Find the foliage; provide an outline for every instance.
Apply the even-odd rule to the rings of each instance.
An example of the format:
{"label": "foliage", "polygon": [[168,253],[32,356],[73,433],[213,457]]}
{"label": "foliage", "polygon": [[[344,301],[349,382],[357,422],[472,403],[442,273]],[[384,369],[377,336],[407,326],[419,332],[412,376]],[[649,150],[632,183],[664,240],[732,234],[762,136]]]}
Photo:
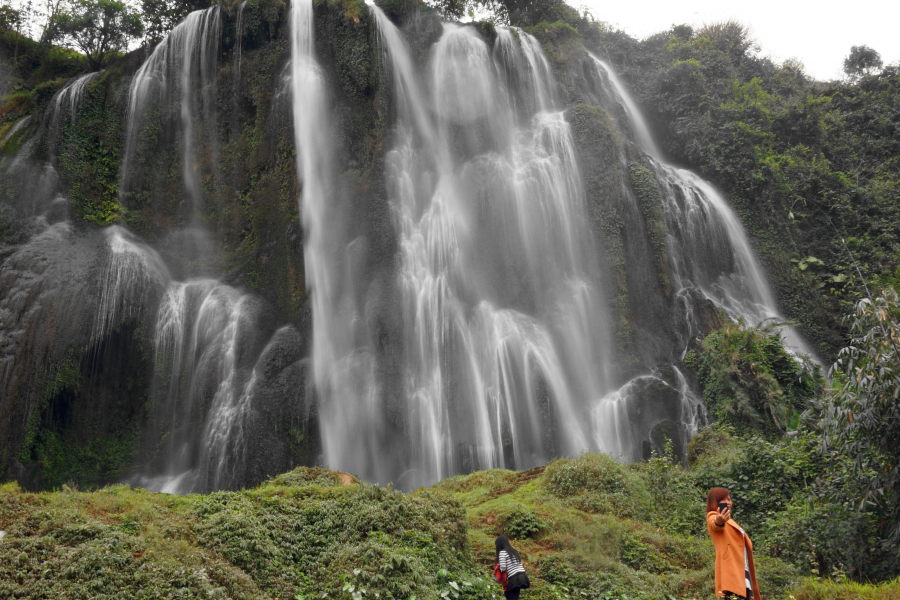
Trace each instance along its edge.
{"label": "foliage", "polygon": [[642,479],[629,471],[625,465],[609,455],[593,453],[586,453],[574,459],[561,459],[548,466],[546,488],[549,493],[564,499],[571,505],[586,512],[599,513],[610,512],[624,516],[633,515],[636,508],[633,501],[634,497],[646,497],[646,490]]}
{"label": "foliage", "polygon": [[823,580],[810,578],[805,580],[792,591],[792,599],[797,600],[890,600],[900,597],[900,579],[878,585],[866,585],[850,581],[843,581]]}
{"label": "foliage", "polygon": [[0,596],[95,598],[131,597],[260,598],[372,598],[448,597],[465,600],[491,597],[492,585],[486,574],[471,563],[464,514],[458,503],[443,494],[430,491],[406,494],[363,484],[346,485],[331,471],[301,468],[251,490],[180,498],[116,486],[92,493],[81,493],[68,488],[59,493],[25,494],[5,486],[0,489],[0,520],[8,534],[0,544]]}
{"label": "foliage", "polygon": [[716,420],[733,425],[737,430],[746,433],[759,431],[770,437],[777,436],[792,428],[792,423],[816,394],[821,384],[817,369],[810,365],[804,365],[784,349],[779,331],[785,324],[774,322],[762,323],[750,328],[744,327],[743,322],[735,323],[726,320],[722,327],[705,338],[698,353],[686,358],[686,362],[696,369],[706,404]]}
{"label": "foliage", "polygon": [[547,488],[549,492],[561,497],[569,496],[586,491],[593,491],[597,490],[612,494],[624,492],[626,488],[625,471],[625,466],[608,455],[591,453],[587,453],[575,459],[562,459],[551,464],[547,470]]}
{"label": "foliage", "polygon": [[824,442],[826,449],[833,449],[848,457],[854,464],[853,475],[865,482],[859,500],[861,506],[872,505],[890,525],[890,539],[895,548],[900,540],[900,297],[894,289],[886,289],[874,299],[865,298],[857,304],[855,312],[849,316],[851,340],[849,345],[841,350],[833,371],[839,376],[840,386],[827,409]]}
{"label": "foliage", "polygon": [[150,45],[155,45],[189,13],[209,6],[209,2],[202,0],[141,0],[141,15],[145,28],[145,39]]}
{"label": "foliage", "polygon": [[[499,590],[489,575],[494,558],[495,515],[521,514],[541,523],[540,530],[515,541],[532,581],[531,597],[543,600],[589,597],[637,600],[702,597],[712,594],[714,551],[703,526],[703,502],[695,487],[690,500],[700,526],[693,533],[658,527],[675,508],[666,500],[676,498],[699,471],[685,471],[668,456],[644,465],[620,466],[628,502],[634,504],[633,517],[583,511],[548,490],[552,477],[556,491],[577,492],[581,484],[593,485],[583,472],[602,473],[613,465],[600,455],[584,455],[575,461],[561,460],[527,472],[489,471],[454,477],[431,488],[407,494],[356,482],[346,485],[341,474],[317,468],[298,468],[251,490],[180,497],[117,486],[86,494],[64,485],[61,492],[27,494],[14,485],[0,486],[0,520],[8,534],[0,544],[0,596],[93,598],[124,597],[339,598],[349,600],[416,597],[461,600],[495,598]],[[787,597],[789,590],[816,599],[843,599],[852,589],[862,598],[881,600],[893,587],[798,581],[798,568],[768,554],[768,536],[750,517],[751,506],[737,493],[738,518],[754,538],[760,583],[765,596]],[[716,443],[697,457],[697,469],[738,459],[735,469],[749,474],[752,485],[774,476],[764,470],[750,471],[748,465],[790,451],[761,442],[769,456],[736,454]],[[709,439],[745,444],[722,429]],[[639,491],[656,485],[652,496]]]}
{"label": "foliage", "polygon": [[[779,304],[825,359],[832,359],[841,346],[841,317],[865,294],[865,284],[875,278],[894,274],[900,258],[891,224],[900,219],[900,170],[897,126],[900,108],[900,71],[893,66],[848,81],[816,82],[806,76],[797,62],[777,64],[757,53],[757,47],[739,23],[720,23],[693,30],[679,26],[639,41],[602,23],[590,28],[579,27],[579,35],[589,49],[608,58],[622,79],[631,86],[664,152],[673,160],[693,167],[722,190],[738,213],[776,289]],[[805,257],[816,257],[821,263],[806,263],[809,269],[796,268]]]}
{"label": "foliage", "polygon": [[4,5],[0,7],[0,29],[15,30],[18,28],[22,15],[21,11],[14,9],[12,6]]}
{"label": "foliage", "polygon": [[54,33],[84,53],[92,70],[102,69],[111,54],[122,51],[126,48],[129,40],[140,37],[143,32],[143,25],[139,14],[124,3],[113,0],[75,0],[70,10],[56,14],[51,24]]}
{"label": "foliage", "polygon": [[877,511],[859,512],[853,505],[854,491],[860,487],[859,480],[851,476],[852,460],[845,456],[821,453],[821,432],[803,427],[797,435],[775,442],[754,438],[739,438],[730,425],[715,425],[706,429],[691,442],[694,457],[691,475],[701,491],[720,485],[729,489],[733,498],[735,519],[748,531],[757,547],[772,556],[793,564],[806,573],[821,576],[836,574],[841,577],[851,576],[858,579],[882,580],[896,575],[900,570],[897,556],[877,542],[885,536],[878,523],[880,519]]}
{"label": "foliage", "polygon": [[810,453],[812,449],[793,442],[771,442],[757,438],[745,440],[735,436],[733,427],[727,425],[717,425],[704,430],[698,437],[710,437],[716,442],[697,458],[693,468],[693,476],[699,489],[704,490],[720,486],[730,490],[734,504],[733,510],[735,517],[751,534],[756,533],[766,520],[785,508],[807,486],[813,482],[821,466]]}
{"label": "foliage", "polygon": [[680,533],[689,533],[695,535],[704,533],[705,512],[704,507],[704,490],[699,487],[693,474],[683,468],[679,457],[675,456],[671,439],[666,438],[663,455],[653,455],[643,468],[652,500],[652,507],[664,507],[664,510],[650,510],[651,520],[665,531],[673,534]]}
{"label": "foliage", "polygon": [[871,74],[874,69],[879,69],[882,65],[882,61],[879,53],[868,46],[863,45],[861,46],[852,46],[850,53],[844,60],[843,65],[844,72],[851,78],[857,78],[861,76]]}
{"label": "foliage", "polygon": [[506,534],[512,539],[523,539],[536,537],[543,526],[542,522],[535,512],[519,508],[515,510],[504,518],[501,522],[501,531]]}
{"label": "foliage", "polygon": [[[507,515],[531,513],[542,522],[538,532],[513,544],[522,556],[532,582],[530,593],[541,599],[578,597],[646,599],[703,597],[712,594],[714,553],[705,528],[703,495],[693,480],[693,475],[672,458],[670,442],[668,454],[642,464],[625,465],[604,454],[588,453],[573,459],[557,459],[545,468],[518,473],[496,470],[455,477],[434,486],[459,498],[468,509],[471,541],[476,560],[487,566],[493,562],[493,539]],[[765,594],[782,597],[797,577],[797,569],[781,560],[766,557],[763,550],[758,559],[766,566]],[[619,497],[618,506],[590,501],[613,493]]]}
{"label": "foliage", "polygon": [[491,21],[500,24],[509,24],[521,26],[528,26],[543,22],[553,23],[560,20],[575,21],[579,19],[578,13],[562,0],[433,0],[428,3],[435,7],[445,18],[457,20],[467,15],[471,17],[486,13]]}

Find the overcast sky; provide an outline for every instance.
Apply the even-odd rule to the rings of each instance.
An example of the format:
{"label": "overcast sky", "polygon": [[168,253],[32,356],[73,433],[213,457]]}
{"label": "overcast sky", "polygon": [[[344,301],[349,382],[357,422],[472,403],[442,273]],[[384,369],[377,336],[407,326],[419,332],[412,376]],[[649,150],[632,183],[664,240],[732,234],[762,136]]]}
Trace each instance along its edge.
{"label": "overcast sky", "polygon": [[866,45],[879,52],[885,65],[900,63],[900,0],[745,0],[740,2],[725,0],[566,0],[573,7],[587,7],[596,19],[607,22],[640,39],[669,28],[674,24],[689,23],[696,28],[703,24],[732,18],[750,26],[752,36],[761,47],[760,54],[780,62],[789,58],[797,58],[803,63],[807,74],[821,80],[842,77],[842,64],[852,45]]}

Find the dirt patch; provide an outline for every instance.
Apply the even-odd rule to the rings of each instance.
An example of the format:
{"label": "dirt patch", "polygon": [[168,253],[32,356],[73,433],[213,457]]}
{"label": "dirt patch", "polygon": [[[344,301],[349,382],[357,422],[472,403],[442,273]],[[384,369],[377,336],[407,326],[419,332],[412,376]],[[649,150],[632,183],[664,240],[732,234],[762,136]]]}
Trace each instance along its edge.
{"label": "dirt patch", "polygon": [[338,475],[341,481],[342,485],[351,485],[355,483],[354,479],[351,475],[341,472],[337,472]]}

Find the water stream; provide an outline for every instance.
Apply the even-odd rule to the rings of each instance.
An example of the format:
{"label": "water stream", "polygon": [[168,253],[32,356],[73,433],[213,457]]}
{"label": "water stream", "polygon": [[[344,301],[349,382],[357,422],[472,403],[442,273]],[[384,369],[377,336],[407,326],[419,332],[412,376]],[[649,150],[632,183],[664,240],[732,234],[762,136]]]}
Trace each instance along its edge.
{"label": "water stream", "polygon": [[[121,170],[120,198],[124,198],[132,183],[135,155],[145,134],[143,130],[149,119],[158,118],[163,124],[176,117],[181,121],[183,180],[195,213],[201,209],[203,198],[199,175],[196,170],[197,161],[194,157],[197,147],[196,133],[199,122],[215,123],[215,82],[221,38],[221,19],[219,7],[215,6],[208,9],[192,12],[159,43],[135,75],[129,89],[126,133]],[[215,156],[215,134],[208,137]]]}
{"label": "water stream", "polygon": [[[685,306],[682,314],[687,326],[682,348],[686,350],[687,341],[699,334],[691,325],[693,319],[690,290],[697,290],[735,321],[742,319],[750,327],[766,321],[784,321],[764,272],[751,247],[746,231],[722,194],[711,184],[693,172],[673,166],[664,159],[640,110],[614,71],[599,58],[591,56],[595,64],[612,86],[615,98],[624,110],[628,123],[624,125],[632,131],[639,147],[647,154],[657,179],[663,186],[663,203],[670,274],[675,294]],[[815,356],[795,329],[787,327],[782,330],[782,336],[789,350],[808,356]]]}
{"label": "water stream", "polygon": [[[456,472],[479,468],[526,468],[547,461],[551,456],[593,449],[613,449],[615,440],[594,438],[588,418],[592,399],[601,398],[611,385],[608,317],[602,304],[596,253],[587,229],[581,180],[569,127],[554,97],[555,82],[537,41],[521,31],[501,30],[492,51],[471,28],[445,23],[443,34],[432,50],[427,71],[419,73],[399,32],[377,7],[373,7],[399,110],[393,145],[386,158],[387,180],[400,241],[399,274],[404,329],[403,408],[407,454],[403,485],[427,484]],[[343,439],[352,439],[357,433],[347,429]]]}

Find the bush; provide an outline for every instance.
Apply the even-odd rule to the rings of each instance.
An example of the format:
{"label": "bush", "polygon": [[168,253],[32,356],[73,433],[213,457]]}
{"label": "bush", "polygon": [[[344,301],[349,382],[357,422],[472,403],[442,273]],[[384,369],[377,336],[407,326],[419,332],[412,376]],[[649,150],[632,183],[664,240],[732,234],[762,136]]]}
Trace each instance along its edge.
{"label": "bush", "polygon": [[703,340],[699,354],[694,360],[706,404],[716,421],[730,424],[740,433],[762,433],[771,440],[796,426],[797,418],[819,391],[821,384],[817,368],[807,368],[784,350],[779,331],[784,325],[779,323],[762,324],[747,329],[743,324],[726,321],[722,328],[710,334]]}
{"label": "bush", "polygon": [[444,494],[427,490],[406,494],[368,485],[337,485],[341,476],[321,469],[296,469],[253,490],[184,497],[153,494],[120,486],[91,493],[22,494],[11,486],[0,488],[0,520],[8,534],[0,544],[0,597],[119,598],[123,597],[262,598],[328,597],[348,600],[374,598],[444,597],[462,600],[491,598],[491,581],[472,562],[464,511],[458,502]]}
{"label": "bush", "polygon": [[575,459],[560,459],[550,464],[545,471],[547,479],[547,488],[549,492],[559,497],[571,496],[587,491],[596,491],[612,494],[625,493],[626,487],[625,466],[609,455],[597,453],[586,453]]}
{"label": "bush", "polygon": [[500,520],[500,526],[502,531],[512,539],[523,539],[536,537],[540,532],[543,527],[543,524],[534,511],[523,509],[517,509],[505,517]]}

